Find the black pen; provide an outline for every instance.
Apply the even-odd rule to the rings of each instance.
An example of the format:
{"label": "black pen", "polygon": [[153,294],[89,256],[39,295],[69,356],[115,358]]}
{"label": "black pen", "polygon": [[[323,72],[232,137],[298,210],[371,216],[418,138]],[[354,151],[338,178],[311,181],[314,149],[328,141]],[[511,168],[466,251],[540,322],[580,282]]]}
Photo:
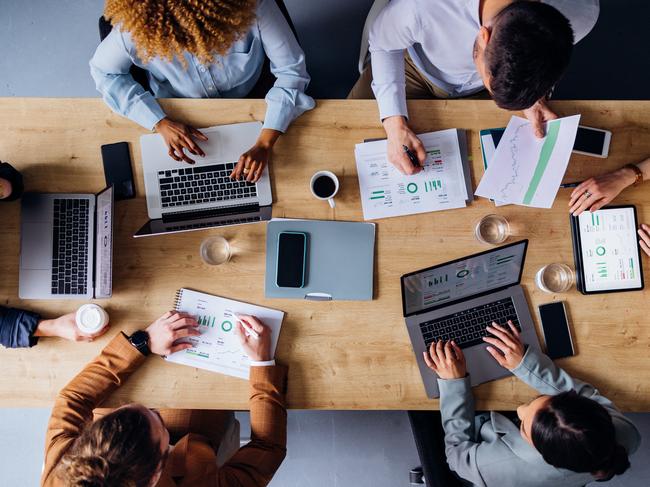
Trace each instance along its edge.
{"label": "black pen", "polygon": [[562,184],[561,183],[560,188],[574,188],[582,184],[582,181],[578,182],[577,182]]}
{"label": "black pen", "polygon": [[405,145],[403,145],[403,149],[406,154],[414,167],[419,168],[421,167],[417,158],[409,148]]}

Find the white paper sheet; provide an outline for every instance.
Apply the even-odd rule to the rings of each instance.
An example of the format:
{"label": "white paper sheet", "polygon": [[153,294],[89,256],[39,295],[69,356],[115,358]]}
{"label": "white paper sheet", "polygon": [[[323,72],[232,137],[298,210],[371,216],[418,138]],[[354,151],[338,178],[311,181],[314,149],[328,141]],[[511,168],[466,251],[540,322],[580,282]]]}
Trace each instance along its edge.
{"label": "white paper sheet", "polygon": [[541,139],[535,137],[531,124],[528,120],[516,116],[512,117],[501,140],[475,193],[475,195],[493,199],[502,203],[511,203],[520,205],[544,208],[551,208],[566,170],[574,144],[580,118],[580,114],[551,121],[546,124],[547,135]]}
{"label": "white paper sheet", "polygon": [[386,154],[387,142],[383,140],[358,144],[355,151],[363,211],[365,220],[391,217],[465,207],[468,196],[459,145],[458,132],[455,128],[441,131],[418,135],[425,147],[427,154],[424,170],[415,175],[409,176],[402,175],[388,160]]}
{"label": "white paper sheet", "polygon": [[284,316],[284,312],[206,294],[187,289],[180,289],[176,309],[194,315],[199,322],[199,329],[202,334],[197,337],[191,337],[182,341],[190,341],[194,347],[173,354],[166,357],[167,361],[204,369],[244,379],[249,379],[250,361],[244,352],[238,338],[235,334],[236,319],[234,315],[251,315],[257,317],[266,325],[270,327],[272,334],[272,353],[275,352],[282,322]]}
{"label": "white paper sheet", "polygon": [[[481,142],[485,159],[484,166],[486,170],[493,158],[496,151],[496,148],[494,144],[494,140],[492,134],[486,134],[481,137]],[[504,206],[508,205],[508,203],[493,200],[496,207]]]}

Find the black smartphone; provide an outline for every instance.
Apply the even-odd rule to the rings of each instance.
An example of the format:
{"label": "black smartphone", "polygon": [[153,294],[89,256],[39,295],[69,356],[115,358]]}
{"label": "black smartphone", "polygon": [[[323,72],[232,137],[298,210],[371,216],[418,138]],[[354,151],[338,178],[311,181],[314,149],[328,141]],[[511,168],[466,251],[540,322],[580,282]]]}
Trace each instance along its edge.
{"label": "black smartphone", "polygon": [[304,287],[305,283],[305,274],[307,247],[307,234],[300,232],[282,231],[278,237],[276,283],[279,287],[298,288]]}
{"label": "black smartphone", "polygon": [[574,152],[581,154],[604,158],[608,156],[612,133],[609,131],[590,127],[580,126],[579,125],[574,144],[573,151]]}
{"label": "black smartphone", "polygon": [[557,359],[574,355],[574,349],[565,307],[564,302],[555,302],[547,304],[540,305],[539,310],[544,338],[548,356],[553,359]]}
{"label": "black smartphone", "polygon": [[102,145],[101,148],[105,177],[107,186],[113,186],[115,200],[121,200],[135,198],[135,188],[133,176],[128,142],[120,142],[112,144]]}

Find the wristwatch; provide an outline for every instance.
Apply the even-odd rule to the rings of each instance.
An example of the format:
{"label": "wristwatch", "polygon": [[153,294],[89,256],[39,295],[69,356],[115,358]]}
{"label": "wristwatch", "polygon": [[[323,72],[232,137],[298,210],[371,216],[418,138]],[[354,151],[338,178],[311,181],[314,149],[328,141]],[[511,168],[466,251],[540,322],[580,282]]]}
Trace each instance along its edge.
{"label": "wristwatch", "polygon": [[628,164],[624,166],[624,168],[631,169],[635,174],[635,178],[636,178],[633,184],[635,186],[642,182],[643,180],[643,173],[642,171],[637,165],[633,164]]}
{"label": "wristwatch", "polygon": [[130,343],[140,352],[147,357],[151,352],[149,346],[149,335],[145,330],[135,331],[131,336],[127,337]]}

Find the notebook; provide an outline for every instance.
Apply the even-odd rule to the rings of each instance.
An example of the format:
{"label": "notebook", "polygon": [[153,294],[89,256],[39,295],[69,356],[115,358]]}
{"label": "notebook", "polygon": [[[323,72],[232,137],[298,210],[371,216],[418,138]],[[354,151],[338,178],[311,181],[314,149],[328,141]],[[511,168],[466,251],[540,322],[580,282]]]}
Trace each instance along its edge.
{"label": "notebook", "polygon": [[250,369],[250,360],[244,352],[235,331],[237,321],[235,315],[250,315],[258,318],[272,330],[272,352],[274,356],[284,315],[282,311],[249,304],[182,288],[176,293],[175,309],[193,315],[199,323],[201,335],[182,340],[191,342],[194,347],[169,355],[165,359],[170,362],[195,367],[248,380]]}

